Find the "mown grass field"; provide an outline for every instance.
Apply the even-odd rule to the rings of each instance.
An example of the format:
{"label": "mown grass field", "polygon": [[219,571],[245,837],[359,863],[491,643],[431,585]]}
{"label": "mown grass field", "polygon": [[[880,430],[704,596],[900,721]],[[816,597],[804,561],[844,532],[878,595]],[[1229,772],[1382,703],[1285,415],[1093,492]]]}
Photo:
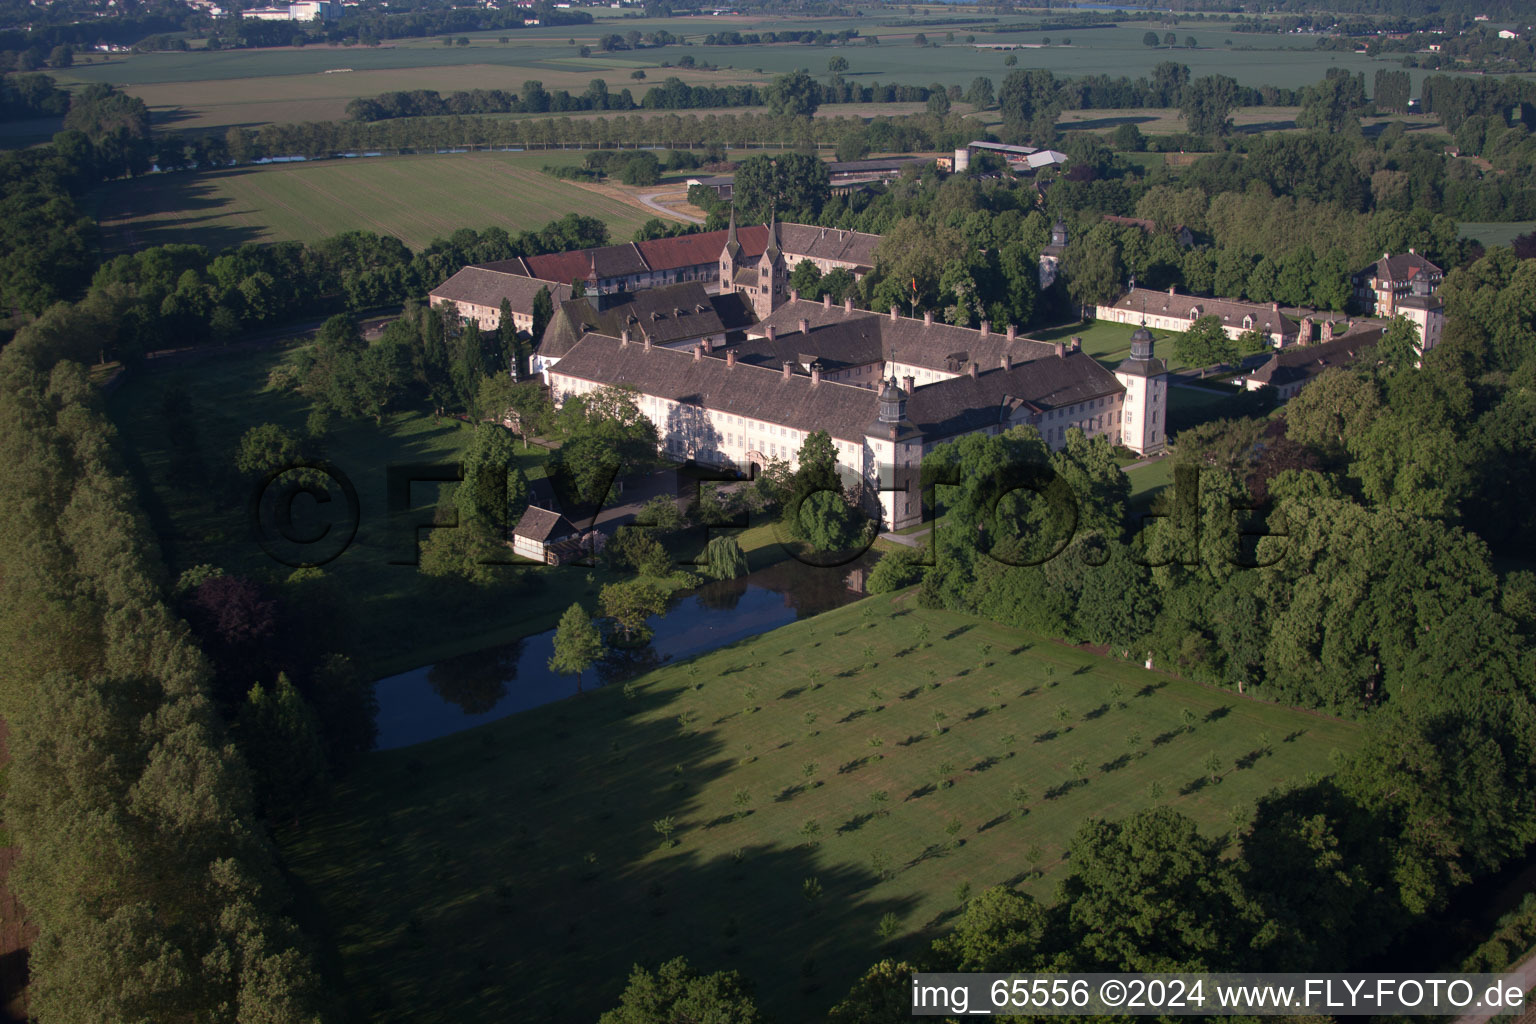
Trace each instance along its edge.
{"label": "mown grass field", "polygon": [[[1129,356],[1131,337],[1139,325],[1121,324],[1104,321],[1092,321],[1080,324],[1064,326],[1030,333],[1029,338],[1051,342],[1060,341],[1069,343],[1073,337],[1081,339],[1082,349],[1111,371]],[[1168,364],[1170,370],[1180,370],[1186,367],[1175,355],[1173,347],[1174,332],[1153,329],[1155,356]]]}
{"label": "mown grass field", "polygon": [[470,153],[375,157],[157,175],[113,183],[96,193],[106,249],[120,252],[174,242],[203,244],[215,249],[247,242],[317,239],[348,230],[365,230],[398,237],[414,249],[462,227],[484,228],[495,225],[514,231],[536,228],[573,211],[605,220],[614,240],[627,240],[653,213],[614,196],[540,173],[539,166],[579,161],[581,153],[551,151],[526,153]]}
{"label": "mown grass field", "polygon": [[[280,835],[286,861],[322,908],[347,976],[368,1020],[467,1023],[515,1020],[590,1021],[615,1001],[632,963],[685,955],[703,969],[741,968],[778,1020],[815,1021],[865,967],[882,956],[910,954],[945,926],[958,907],[957,889],[1012,881],[1048,898],[1063,873],[1063,852],[1085,817],[1117,817],[1165,801],[1218,834],[1246,819],[1256,798],[1277,785],[1326,769],[1331,751],[1351,749],[1359,732],[1350,724],[1250,701],[953,613],[919,610],[911,593],[860,602],[639,678],[631,700],[614,686],[427,744],[373,755],[320,809]],[[671,818],[676,845],[666,848],[653,824]],[[893,914],[896,934],[883,944],[877,926]]]}
{"label": "mown grass field", "polygon": [[1459,233],[1461,237],[1479,240],[1485,247],[1508,246],[1518,237],[1536,230],[1536,220],[1525,222],[1464,222],[1459,225]]}

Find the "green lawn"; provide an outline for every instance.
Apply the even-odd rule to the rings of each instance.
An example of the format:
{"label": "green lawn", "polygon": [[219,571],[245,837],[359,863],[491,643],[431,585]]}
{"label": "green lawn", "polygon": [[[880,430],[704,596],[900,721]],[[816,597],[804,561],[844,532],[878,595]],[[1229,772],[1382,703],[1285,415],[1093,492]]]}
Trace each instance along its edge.
{"label": "green lawn", "polygon": [[607,221],[614,240],[626,240],[652,215],[637,204],[540,173],[540,166],[580,161],[582,153],[554,151],[527,153],[491,152],[361,158],[159,175],[112,183],[95,194],[109,252],[170,243],[204,244],[216,250],[228,245],[281,240],[311,241],[348,230],[367,230],[395,236],[416,249],[461,227],[484,228],[495,224],[514,232],[539,227],[572,211]]}
{"label": "green lawn", "polygon": [[[1163,459],[1130,470],[1127,475],[1131,485],[1129,512],[1133,517],[1145,514],[1151,510],[1153,500],[1162,489],[1173,482],[1173,460],[1165,456]],[[1140,524],[1133,520],[1133,527]]]}
{"label": "green lawn", "polygon": [[1482,242],[1485,247],[1508,246],[1518,237],[1536,230],[1536,221],[1524,222],[1463,222],[1458,225],[1460,237],[1474,239]]}
{"label": "green lawn", "polygon": [[[1075,337],[1081,338],[1083,350],[1091,355],[1107,368],[1112,369],[1129,356],[1131,335],[1136,331],[1137,325],[1118,324],[1104,321],[1094,321],[1086,323],[1060,327],[1030,333],[1029,338],[1046,341],[1068,341]],[[1175,356],[1172,339],[1178,336],[1173,332],[1153,329],[1155,357],[1166,362],[1170,370],[1182,370],[1186,365]]]}
{"label": "green lawn", "polygon": [[[508,718],[457,736],[374,756],[335,791],[329,805],[279,835],[286,860],[323,911],[347,976],[368,1020],[469,1023],[514,1020],[591,1020],[615,1000],[632,962],[685,955],[703,968],[740,967],[779,1020],[815,1021],[866,965],[884,955],[909,955],[951,919],[961,882],[976,889],[1010,880],[1048,897],[1062,875],[1064,850],[1081,821],[1090,816],[1119,817],[1161,799],[1220,834],[1274,786],[1324,769],[1333,750],[1350,750],[1359,734],[1354,725],[1237,697],[952,613],[920,610],[911,594],[868,599],[639,678],[633,700],[613,687]],[[886,913],[898,921],[896,941],[882,948],[875,929]],[[666,850],[652,824],[670,817],[678,845]],[[813,903],[804,896],[806,879],[816,879],[824,895]],[[1017,784],[1028,788],[1024,814],[1010,800]],[[1202,764],[1214,753],[1222,765],[1214,784]]]}

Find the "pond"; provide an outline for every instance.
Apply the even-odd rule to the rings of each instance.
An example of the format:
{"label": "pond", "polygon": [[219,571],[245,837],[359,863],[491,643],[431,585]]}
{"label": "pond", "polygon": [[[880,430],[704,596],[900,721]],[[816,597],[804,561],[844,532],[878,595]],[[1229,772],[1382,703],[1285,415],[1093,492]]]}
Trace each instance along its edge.
{"label": "pond", "polygon": [[[444,736],[576,694],[575,676],[552,673],[546,665],[552,654],[554,629],[508,644],[465,654],[377,681],[375,689],[379,704],[377,749],[393,749]],[[844,570],[817,569],[791,561],[730,581],[712,582],[675,598],[665,615],[650,618],[651,643],[635,650],[614,651],[582,679],[583,689],[620,682],[673,660],[691,657],[843,605],[859,597],[844,585]]]}

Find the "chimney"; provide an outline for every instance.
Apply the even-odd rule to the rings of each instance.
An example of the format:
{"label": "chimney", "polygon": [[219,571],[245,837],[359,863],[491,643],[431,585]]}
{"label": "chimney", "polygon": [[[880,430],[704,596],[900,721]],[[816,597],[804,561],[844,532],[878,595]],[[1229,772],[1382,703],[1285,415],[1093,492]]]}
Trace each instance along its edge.
{"label": "chimney", "polygon": [[1007,340],[1010,344],[1016,339],[1016,326],[1011,324],[1007,327],[1006,336]]}
{"label": "chimney", "polygon": [[776,326],[770,323],[766,327],[766,340],[772,342],[776,340]]}
{"label": "chimney", "polygon": [[727,367],[734,367],[736,360],[736,350],[734,349],[728,349],[726,355],[726,363]]}
{"label": "chimney", "polygon": [[631,339],[630,329],[624,328],[621,332],[620,340],[621,342],[621,346],[627,346]]}
{"label": "chimney", "polygon": [[703,358],[704,347],[703,342],[694,347],[693,358],[696,363]]}
{"label": "chimney", "polygon": [[1077,336],[1071,337],[1070,346],[1070,351],[1075,352],[1079,351],[1081,348],[1081,338]]}
{"label": "chimney", "polygon": [[889,312],[890,320],[894,323],[898,318],[898,306],[894,304],[890,306]]}
{"label": "chimney", "polygon": [[1278,312],[1280,308],[1279,302],[1272,302],[1271,307],[1273,311]]}
{"label": "chimney", "polygon": [[785,360],[782,364],[782,377],[786,380],[790,379],[793,373],[794,362]]}
{"label": "chimney", "polygon": [[1059,358],[1064,358],[1065,354],[1065,347],[1063,343],[1057,340],[1054,345],[1055,356]]}
{"label": "chimney", "polygon": [[799,332],[803,335],[809,334],[809,322],[807,318],[800,318],[798,321]]}
{"label": "chimney", "polygon": [[903,389],[909,397],[914,390],[915,384],[914,378],[910,375],[902,377]]}
{"label": "chimney", "polygon": [[810,371],[811,385],[815,386],[819,385],[821,378],[821,368],[819,363],[813,363]]}
{"label": "chimney", "polygon": [[1170,285],[1168,289],[1168,294],[1171,296],[1176,294],[1176,285]]}
{"label": "chimney", "polygon": [[1411,254],[1416,254],[1416,251],[1414,247],[1409,247],[1408,252]]}
{"label": "chimney", "polygon": [[990,336],[990,322],[984,319],[980,322],[980,336],[984,338]]}
{"label": "chimney", "polygon": [[1000,358],[1000,368],[1005,371],[1011,370],[1011,352],[1005,351]]}
{"label": "chimney", "polygon": [[652,341],[650,336],[647,333],[644,338],[643,346],[645,352],[649,352],[652,347]]}
{"label": "chimney", "polygon": [[851,297],[845,297],[843,307],[845,314],[850,314],[853,310],[853,301]]}
{"label": "chimney", "polygon": [[968,366],[967,372],[971,378],[975,379],[978,375],[979,367],[977,361],[971,361]]}
{"label": "chimney", "polygon": [[933,316],[932,311],[925,311],[924,316],[924,327],[931,327],[933,322]]}
{"label": "chimney", "polygon": [[790,300],[798,302],[800,297],[798,289],[790,289]]}
{"label": "chimney", "polygon": [[824,293],[823,298],[823,305],[824,309],[831,309],[831,298],[830,293]]}

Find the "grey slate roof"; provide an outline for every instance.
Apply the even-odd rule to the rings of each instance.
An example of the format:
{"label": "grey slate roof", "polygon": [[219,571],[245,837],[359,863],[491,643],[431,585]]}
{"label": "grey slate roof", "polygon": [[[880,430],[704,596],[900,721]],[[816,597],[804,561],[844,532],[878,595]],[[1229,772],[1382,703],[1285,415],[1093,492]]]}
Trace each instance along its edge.
{"label": "grey slate roof", "polygon": [[1004,369],[980,370],[975,378],[967,374],[917,387],[908,401],[907,414],[930,440],[964,433],[997,423],[1021,404],[1041,413],[1124,392],[1123,386],[1092,357],[1078,350],[1059,358],[1053,355]]}
{"label": "grey slate roof", "polygon": [[607,385],[632,385],[645,393],[681,403],[770,422],[807,432],[823,430],[842,440],[861,441],[878,411],[876,392],[825,380],[813,385],[809,377],[797,375],[785,378],[781,371],[738,362],[734,367],[717,358],[695,359],[692,351],[654,347],[648,351],[639,343],[622,344],[618,339],[589,333],[549,371],[553,377],[567,376]]}
{"label": "grey slate roof", "polygon": [[[556,376],[568,376],[609,385],[631,384],[644,393],[729,414],[747,416],[804,431],[824,430],[842,440],[862,440],[878,419],[878,394],[873,390],[826,380],[813,384],[808,376],[738,361],[733,367],[721,358],[695,359],[690,351],[654,348],[649,351],[635,341],[625,345],[610,337],[588,333],[550,372]],[[997,424],[1008,411],[1024,403],[1041,412],[1123,392],[1116,378],[1085,353],[1076,352],[978,372],[974,378],[968,374],[915,388],[907,403],[907,418],[931,441]]]}
{"label": "grey slate roof", "polygon": [[822,326],[855,320],[866,321],[865,328],[877,332],[882,353],[896,361],[951,373],[965,373],[969,362],[978,362],[983,370],[1000,366],[1005,354],[1015,363],[1054,355],[1054,345],[1017,336],[1010,344],[1005,332],[990,331],[984,335],[978,330],[906,317],[882,314],[802,299],[784,303],[748,332],[755,336],[765,335],[767,325],[772,324],[779,335],[797,332],[802,318],[809,322],[813,338]]}
{"label": "grey slate roof", "polygon": [[879,235],[786,222],[778,224],[782,248],[788,263],[798,262],[802,258],[831,260],[862,266],[873,266],[875,251],[881,239]]}
{"label": "grey slate roof", "polygon": [[1253,317],[1253,328],[1284,336],[1299,334],[1299,324],[1272,305],[1176,293],[1153,289],[1135,288],[1113,304],[1113,308],[1136,312],[1144,311],[1153,314],[1188,318],[1189,311],[1196,310],[1196,316],[1214,315],[1221,319],[1223,325],[1241,328],[1246,316]]}
{"label": "grey slate roof", "polygon": [[1375,278],[1381,281],[1399,282],[1410,281],[1422,275],[1431,278],[1441,276],[1442,269],[1415,252],[1386,255],[1357,274],[1358,278]]}
{"label": "grey slate roof", "polygon": [[516,273],[472,266],[460,270],[431,293],[429,298],[434,303],[445,300],[496,308],[505,297],[515,312],[530,314],[534,297],[541,288],[549,288],[552,300],[556,305],[570,297],[569,285],[554,285]]}
{"label": "grey slate roof", "polygon": [[743,330],[756,323],[755,310],[746,297],[735,291],[709,295],[709,299],[726,330],[730,332]]}
{"label": "grey slate roof", "polygon": [[542,543],[548,542],[553,538],[565,537],[580,532],[563,515],[544,508],[530,505],[526,510],[513,531],[514,536],[526,538]]}
{"label": "grey slate roof", "polygon": [[811,362],[818,361],[828,370],[883,362],[883,353],[878,325],[872,316],[847,316],[814,326],[804,335],[797,329],[780,334],[776,326],[776,338],[771,341],[762,336],[750,337],[735,347],[738,360],[779,369],[785,361],[795,362],[799,369],[808,371]]}
{"label": "grey slate roof", "polygon": [[598,311],[586,297],[563,302],[546,329],[538,347],[539,355],[560,359],[585,333],[595,332],[617,337],[627,328],[636,341],[651,340],[653,344],[661,345],[723,333],[726,329],[714,303],[699,282],[687,282],[635,293],[630,301]]}
{"label": "grey slate roof", "polygon": [[1376,345],[1385,329],[1379,326],[1372,326],[1320,344],[1295,346],[1277,351],[1257,369],[1248,374],[1248,378],[1264,384],[1279,387],[1316,376],[1328,368],[1348,366],[1362,358],[1366,351]]}

